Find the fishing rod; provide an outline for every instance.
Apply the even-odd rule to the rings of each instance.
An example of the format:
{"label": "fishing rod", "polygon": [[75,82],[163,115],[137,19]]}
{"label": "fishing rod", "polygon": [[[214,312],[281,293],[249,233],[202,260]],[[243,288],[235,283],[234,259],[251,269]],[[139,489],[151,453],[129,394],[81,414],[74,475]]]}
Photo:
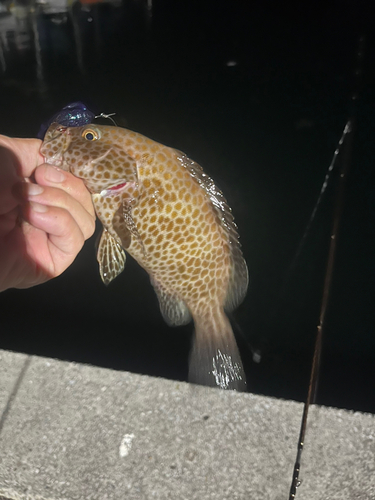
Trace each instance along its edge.
{"label": "fishing rod", "polygon": [[289,500],[295,500],[297,489],[301,482],[299,476],[301,465],[301,458],[304,445],[308,414],[310,405],[315,403],[317,391],[320,365],[323,333],[333,274],[339,228],[343,210],[345,190],[347,180],[351,164],[354,134],[356,129],[357,102],[358,102],[363,63],[365,39],[361,35],[358,45],[356,62],[354,91],[350,98],[351,103],[350,116],[345,127],[332,161],[330,171],[334,168],[335,164],[338,160],[340,167],[338,185],[337,184],[330,241],[322,298],[319,320],[317,327],[314,351],[307,396],[304,406],[301,423],[296,458],[294,465],[292,479],[289,496]]}

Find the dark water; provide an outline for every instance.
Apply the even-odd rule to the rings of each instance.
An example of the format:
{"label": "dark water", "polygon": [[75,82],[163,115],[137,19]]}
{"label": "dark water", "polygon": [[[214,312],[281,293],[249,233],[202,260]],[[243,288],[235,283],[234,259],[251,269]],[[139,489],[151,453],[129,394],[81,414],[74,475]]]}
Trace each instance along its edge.
{"label": "dark water", "polygon": [[[288,271],[348,116],[358,37],[364,33],[368,37],[351,174],[349,179],[324,340],[318,403],[375,412],[374,252],[375,248],[374,117],[374,45],[371,14],[357,2],[328,2],[318,9],[313,2],[293,5],[282,2],[187,2],[160,0],[95,3],[52,4],[6,3],[0,2],[0,133],[16,137],[36,137],[40,124],[69,102],[83,100],[94,112],[115,112],[118,123],[183,151],[201,164],[223,190],[235,215],[251,277],[249,294],[234,316],[251,391],[284,398],[305,399],[321,299],[333,205],[334,187],[330,184],[293,272]],[[48,284],[25,291],[10,290],[0,296],[1,326],[0,348],[4,348],[182,380],[186,379],[191,326],[171,329],[162,320],[147,274],[128,257],[125,272],[106,289],[99,279],[93,237],[68,271]],[[262,351],[261,364],[253,363],[248,343]]]}

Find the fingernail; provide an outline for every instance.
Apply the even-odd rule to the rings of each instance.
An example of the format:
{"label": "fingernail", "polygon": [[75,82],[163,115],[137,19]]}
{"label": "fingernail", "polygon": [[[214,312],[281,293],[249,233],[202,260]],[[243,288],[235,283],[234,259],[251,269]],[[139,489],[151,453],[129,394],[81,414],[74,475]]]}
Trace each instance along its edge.
{"label": "fingernail", "polygon": [[46,168],[45,175],[45,179],[51,182],[55,182],[58,183],[63,182],[66,178],[65,174],[60,170],[54,167],[50,166]]}
{"label": "fingernail", "polygon": [[40,203],[31,202],[30,204],[32,209],[36,212],[41,213],[47,212],[48,208],[46,205],[38,204]]}
{"label": "fingernail", "polygon": [[25,186],[26,186],[27,194],[31,196],[37,195],[41,194],[44,190],[43,187],[37,184],[30,183],[26,183]]}

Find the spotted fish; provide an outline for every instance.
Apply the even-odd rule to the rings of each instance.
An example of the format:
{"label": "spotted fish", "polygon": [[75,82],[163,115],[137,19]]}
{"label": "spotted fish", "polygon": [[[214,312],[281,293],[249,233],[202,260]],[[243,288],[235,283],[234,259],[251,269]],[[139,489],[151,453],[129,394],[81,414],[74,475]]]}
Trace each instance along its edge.
{"label": "spotted fish", "polygon": [[193,319],[195,330],[189,365],[189,382],[229,389],[246,390],[246,380],[240,356],[230,323],[224,311],[230,312],[240,304],[246,293],[248,282],[247,267],[240,248],[238,233],[231,211],[223,195],[198,164],[179,151],[158,143],[140,134],[123,128],[90,124],[71,128],[54,123],[47,131],[41,150],[47,162],[70,172],[82,179],[91,194],[97,215],[103,226],[97,254],[102,281],[107,285],[124,270],[127,251],[147,272],[158,297],[162,315],[169,325],[183,325]]}

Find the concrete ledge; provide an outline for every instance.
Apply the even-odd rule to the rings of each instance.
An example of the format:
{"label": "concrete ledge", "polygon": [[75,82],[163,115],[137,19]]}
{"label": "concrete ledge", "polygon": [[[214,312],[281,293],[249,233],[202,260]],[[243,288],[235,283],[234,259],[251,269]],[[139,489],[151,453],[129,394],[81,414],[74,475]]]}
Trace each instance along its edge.
{"label": "concrete ledge", "polygon": [[[179,499],[184,500],[226,499],[237,500],[261,499],[287,500],[295,455],[303,404],[247,394],[240,394],[122,372],[0,351],[0,408],[4,413],[0,437],[0,497],[27,500]],[[310,414],[301,474],[302,483],[297,492],[297,500],[345,499],[368,500],[375,499],[375,416],[321,407],[313,407]]]}
{"label": "concrete ledge", "polygon": [[12,393],[14,396],[17,391],[17,382],[21,383],[20,377],[22,377],[23,370],[27,361],[27,357],[22,354],[4,352],[0,350],[0,419],[12,399]]}

